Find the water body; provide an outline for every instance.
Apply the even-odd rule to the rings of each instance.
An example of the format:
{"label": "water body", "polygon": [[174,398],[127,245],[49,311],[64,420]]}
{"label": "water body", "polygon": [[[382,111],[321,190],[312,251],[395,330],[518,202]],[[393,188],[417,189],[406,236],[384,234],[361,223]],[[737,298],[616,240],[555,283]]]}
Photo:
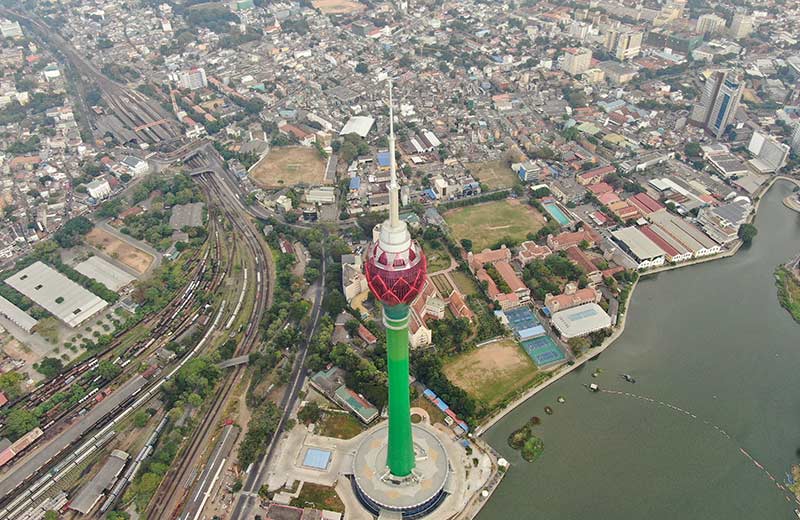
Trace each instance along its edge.
{"label": "water body", "polygon": [[[783,481],[800,445],[800,328],[778,304],[773,277],[774,268],[800,251],[800,215],[785,208],[780,202],[793,188],[788,182],[779,182],[764,196],[755,223],[760,232],[751,247],[730,258],[668,272],[644,279],[634,293],[625,333],[609,350],[520,406],[485,434],[487,440],[514,464],[477,519],[559,519],[672,520],[676,518],[714,520],[795,518],[794,507],[765,472]],[[507,436],[535,414],[543,420],[537,431],[546,446],[541,459],[529,465],[507,443]],[[582,385],[597,381],[603,389],[628,392],[653,398],[654,402],[607,393],[591,394]],[[618,374],[631,373],[637,380],[636,384],[625,383]],[[740,451],[740,447],[764,466],[762,471]],[[543,412],[547,404],[555,408],[552,417]],[[590,376],[596,367],[604,370],[597,379]],[[566,404],[557,404],[559,394],[566,398]],[[697,416],[688,415],[669,406],[675,406]]]}

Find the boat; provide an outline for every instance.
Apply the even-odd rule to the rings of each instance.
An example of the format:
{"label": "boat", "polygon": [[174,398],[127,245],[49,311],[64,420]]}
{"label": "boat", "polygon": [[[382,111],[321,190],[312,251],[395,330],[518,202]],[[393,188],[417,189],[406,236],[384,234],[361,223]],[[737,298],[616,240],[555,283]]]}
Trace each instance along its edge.
{"label": "boat", "polygon": [[590,391],[594,392],[598,392],[600,389],[600,388],[597,384],[593,383],[588,386],[588,387]]}
{"label": "boat", "polygon": [[549,406],[545,406],[544,410],[548,415],[552,415],[553,413],[553,409]]}
{"label": "boat", "polygon": [[794,511],[797,517],[800,518],[800,510],[796,509],[794,510],[796,511]]}
{"label": "boat", "polygon": [[557,399],[558,402],[562,404],[565,403],[565,398],[563,396],[559,396]]}
{"label": "boat", "polygon": [[621,374],[621,377],[630,383],[635,383],[636,381],[631,375],[627,374]]}

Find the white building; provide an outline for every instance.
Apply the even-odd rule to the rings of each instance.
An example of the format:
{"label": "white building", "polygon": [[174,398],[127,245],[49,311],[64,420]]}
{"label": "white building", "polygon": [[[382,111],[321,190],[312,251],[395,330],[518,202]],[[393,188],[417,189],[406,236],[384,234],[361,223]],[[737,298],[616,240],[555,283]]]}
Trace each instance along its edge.
{"label": "white building", "polygon": [[554,313],[552,317],[552,323],[563,339],[567,340],[577,337],[585,336],[594,332],[611,327],[611,317],[596,303],[587,303],[562,311]]}
{"label": "white building", "polygon": [[21,27],[18,22],[4,19],[0,23],[0,33],[3,38],[21,38],[23,35]]}
{"label": "white building", "polygon": [[40,261],[33,264],[9,277],[4,281],[9,285],[42,307],[70,327],[76,327],[107,307],[108,303]]}
{"label": "white building", "polygon": [[100,177],[93,180],[86,185],[88,194],[95,199],[100,200],[105,198],[109,196],[112,192],[109,182],[104,178]]}
{"label": "white building", "polygon": [[47,81],[51,81],[61,76],[60,70],[56,64],[52,63],[45,67],[42,72],[43,77]]}
{"label": "white building", "polygon": [[126,167],[130,173],[131,176],[135,177],[140,176],[146,174],[149,170],[148,162],[133,156],[127,156],[122,159],[122,162]]}
{"label": "white building", "polygon": [[305,195],[306,201],[310,203],[331,204],[335,203],[335,187],[317,187],[306,191]]}
{"label": "white building", "polygon": [[629,227],[613,231],[612,234],[615,243],[619,245],[638,265],[638,269],[644,269],[661,266],[665,263],[665,252],[654,242],[636,227]]}
{"label": "white building", "polygon": [[196,90],[207,87],[208,83],[205,71],[203,68],[195,68],[180,73],[178,80],[179,87],[185,89]]}
{"label": "white building", "polygon": [[790,150],[789,146],[776,140],[771,136],[758,131],[754,132],[748,145],[748,150],[754,157],[749,162],[759,173],[773,173],[781,169],[786,164]]}

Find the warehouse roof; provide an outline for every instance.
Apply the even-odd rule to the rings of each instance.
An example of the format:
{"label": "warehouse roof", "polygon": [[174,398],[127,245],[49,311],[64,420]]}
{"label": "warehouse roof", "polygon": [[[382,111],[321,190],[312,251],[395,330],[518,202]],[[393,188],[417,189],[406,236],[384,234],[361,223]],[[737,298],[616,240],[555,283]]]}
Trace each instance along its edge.
{"label": "warehouse roof", "polygon": [[587,335],[591,333],[611,326],[611,318],[597,303],[588,303],[554,313],[552,317],[552,321],[554,326],[565,339]]}
{"label": "warehouse roof", "polygon": [[84,515],[88,515],[102,496],[103,491],[110,489],[123,469],[128,458],[128,454],[120,450],[114,450],[106,462],[98,472],[80,491],[70,504],[70,509],[77,511]]}
{"label": "warehouse roof", "polygon": [[98,256],[93,256],[75,266],[75,270],[99,282],[112,291],[116,291],[134,281],[136,278],[125,271]]}
{"label": "warehouse roof", "polygon": [[368,134],[374,123],[374,118],[367,116],[354,116],[348,120],[340,132],[340,135],[346,135],[351,133],[355,133],[363,138]]}
{"label": "warehouse roof", "polygon": [[623,243],[637,258],[640,261],[657,258],[664,255],[664,251],[636,227],[629,227],[621,229],[612,232],[612,234],[617,241]]}
{"label": "warehouse roof", "polygon": [[1,296],[0,297],[0,316],[4,316],[17,326],[28,332],[37,324],[37,320],[33,318],[11,302]]}
{"label": "warehouse roof", "polygon": [[71,327],[76,327],[96,313],[108,306],[107,302],[82,287],[40,261],[33,264],[9,277],[4,281],[9,285],[36,303]]}

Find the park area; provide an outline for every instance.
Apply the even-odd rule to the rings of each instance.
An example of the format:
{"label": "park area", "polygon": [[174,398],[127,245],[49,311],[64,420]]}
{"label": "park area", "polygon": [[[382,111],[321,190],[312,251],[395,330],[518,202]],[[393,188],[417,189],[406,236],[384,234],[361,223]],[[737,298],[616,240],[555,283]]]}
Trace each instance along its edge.
{"label": "park area", "polygon": [[312,186],[324,183],[324,176],[326,164],[316,149],[298,146],[290,146],[288,147],[275,147],[252,168],[250,175],[257,183],[266,188],[275,188],[288,187],[300,184]]}
{"label": "park area", "polygon": [[110,233],[102,229],[95,227],[85,236],[86,242],[129,267],[141,275],[146,272],[154,260],[152,255],[116,237]]}
{"label": "park area", "polygon": [[428,273],[435,273],[449,268],[451,264],[451,257],[445,246],[438,240],[435,239],[433,240],[422,240],[421,243],[427,262],[428,267],[427,269]]}
{"label": "park area", "polygon": [[504,243],[515,244],[525,240],[528,234],[536,232],[544,226],[545,222],[544,218],[536,209],[521,202],[517,199],[505,199],[452,209],[443,214],[454,238],[458,241],[465,239],[472,240],[472,251],[479,252],[484,249]]}
{"label": "park area", "polygon": [[447,361],[444,367],[444,373],[451,382],[464,390],[473,397],[485,403],[491,409],[505,400],[528,387],[536,380],[538,372],[531,359],[513,339],[503,339],[456,356]]}
{"label": "park area", "polygon": [[365,5],[355,1],[349,0],[313,0],[312,4],[314,8],[319,10],[324,14],[347,14],[357,12],[365,9]]}
{"label": "park area", "polygon": [[502,160],[496,160],[477,163],[468,163],[464,165],[466,169],[483,184],[487,185],[491,190],[507,188],[514,186],[517,182],[517,177],[506,161]]}

